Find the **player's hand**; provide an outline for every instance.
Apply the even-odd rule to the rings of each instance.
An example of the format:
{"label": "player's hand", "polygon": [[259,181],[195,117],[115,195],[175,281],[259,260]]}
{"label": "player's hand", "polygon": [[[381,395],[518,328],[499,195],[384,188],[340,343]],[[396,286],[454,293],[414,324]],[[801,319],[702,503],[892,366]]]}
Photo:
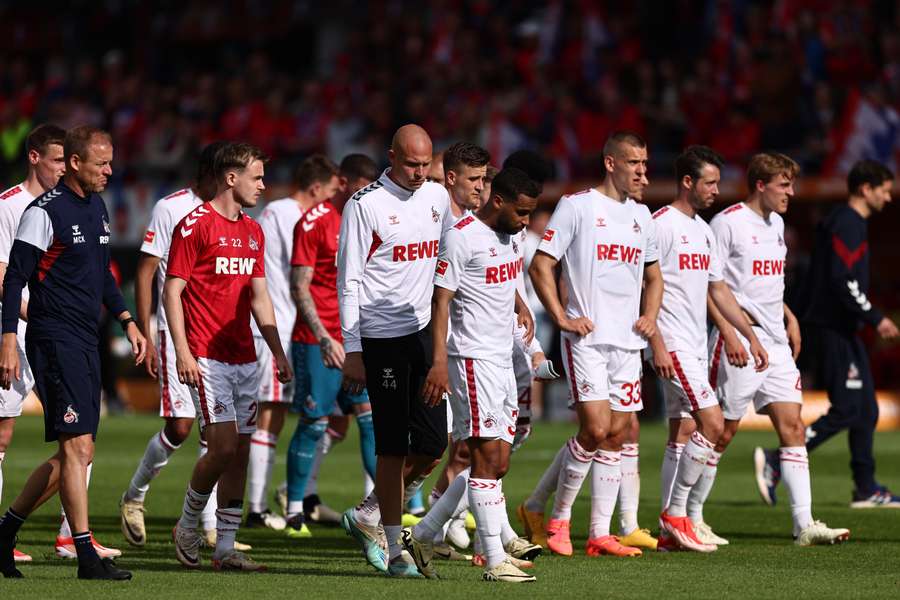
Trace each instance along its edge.
{"label": "player's hand", "polygon": [[896,324],[888,317],[884,317],[879,323],[876,328],[877,332],[882,339],[889,340],[897,338],[900,333]]}
{"label": "player's hand", "polygon": [[2,335],[2,346],[0,346],[0,387],[7,390],[9,389],[13,380],[18,381],[21,379],[21,372],[16,337],[16,333],[8,333]]}
{"label": "player's hand", "polygon": [[587,317],[581,317],[574,319],[570,319],[567,317],[562,317],[557,323],[558,328],[562,331],[566,331],[577,335],[583,337],[594,331],[594,323]]}
{"label": "player's hand", "polygon": [[792,350],[792,354],[794,361],[796,361],[801,351],[801,333],[799,323],[796,318],[788,318],[786,324],[786,331],[788,338],[789,344]]}
{"label": "player's hand", "polygon": [[654,337],[658,331],[655,319],[654,319],[641,315],[634,325],[634,329],[643,337],[648,340]]}
{"label": "player's hand", "polygon": [[720,332],[724,341],[724,347],[727,359],[729,364],[736,367],[744,367],[748,364],[749,356],[745,348],[735,333],[733,331],[726,333]]}
{"label": "player's hand", "polygon": [[146,357],[148,344],[146,339],[142,334],[136,324],[133,321],[129,323],[125,333],[127,338],[131,344],[132,348],[132,352],[135,357],[135,365],[140,365]]}
{"label": "player's hand", "polygon": [[326,335],[320,339],[320,349],[324,364],[328,367],[338,369],[342,369],[344,364],[345,356],[345,352],[343,346],[331,337]]}
{"label": "player's hand", "polygon": [[145,363],[145,368],[148,374],[155,379],[158,377],[159,365],[159,357],[154,345],[147,343],[146,354],[144,365]]}
{"label": "player's hand", "polygon": [[514,438],[511,449],[511,452],[515,452],[527,439],[530,435],[532,430],[531,422],[529,417],[521,417],[517,420]]}
{"label": "player's hand", "polygon": [[530,344],[534,337],[535,331],[535,324],[530,312],[527,310],[517,313],[517,324],[525,329],[523,336],[523,338],[526,344]]}
{"label": "player's hand", "polygon": [[279,352],[275,359],[275,365],[279,382],[283,384],[290,382],[293,378],[293,371],[290,362],[286,357],[283,352]]}
{"label": "player's hand", "polygon": [[366,374],[361,352],[350,352],[345,354],[342,370],[343,372],[343,388],[348,392],[352,394],[359,394],[366,388]]}
{"label": "player's hand", "polygon": [[766,351],[756,338],[750,342],[750,353],[754,359],[755,369],[758,372],[764,371],[768,366],[768,356]]}
{"label": "player's hand", "polygon": [[176,368],[180,382],[194,388],[198,388],[201,381],[201,374],[199,366],[195,358],[189,352],[181,353],[176,352]]}
{"label": "player's hand", "polygon": [[652,364],[654,369],[658,376],[667,379],[675,379],[676,373],[673,358],[669,352],[658,352],[654,351]]}
{"label": "player's hand", "polygon": [[532,375],[535,379],[542,380],[552,380],[558,378],[559,374],[555,370],[554,366],[551,360],[547,359],[543,353],[536,353],[532,358],[533,369],[532,370]]}
{"label": "player's hand", "polygon": [[435,361],[429,371],[424,384],[422,392],[422,396],[426,405],[433,407],[438,405],[442,399],[449,400],[449,391],[448,368],[445,362]]}

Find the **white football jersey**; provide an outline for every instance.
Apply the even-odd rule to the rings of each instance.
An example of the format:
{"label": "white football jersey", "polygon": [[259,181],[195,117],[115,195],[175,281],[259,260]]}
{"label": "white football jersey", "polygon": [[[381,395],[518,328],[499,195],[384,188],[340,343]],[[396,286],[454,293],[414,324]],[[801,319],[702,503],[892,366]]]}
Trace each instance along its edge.
{"label": "white football jersey", "polygon": [[652,215],[656,225],[659,249],[659,262],[664,282],[664,294],[657,322],[668,350],[691,353],[700,356],[706,356],[707,336],[707,292],[709,282],[723,280],[721,265],[716,252],[715,237],[709,225],[698,215],[690,217],[673,206],[665,206]]}
{"label": "white football jersey", "polygon": [[[299,203],[290,197],[268,203],[257,220],[265,234],[265,269],[267,286],[274,308],[275,315],[283,345],[288,345],[296,317],[296,306],[291,296],[290,289],[291,262],[294,240],[294,230],[303,213]],[[251,316],[251,328],[254,336],[261,336],[255,320]]]}
{"label": "white football jersey", "polygon": [[487,360],[500,366],[512,366],[515,296],[517,283],[524,265],[521,248],[514,236],[496,232],[472,214],[458,222],[445,233],[434,277],[434,285],[454,291],[455,295],[450,305],[450,334],[447,347],[449,356]]}
{"label": "white football jersey", "polygon": [[152,211],[150,222],[146,231],[140,251],[161,259],[156,274],[156,278],[158,297],[157,320],[157,327],[158,331],[167,330],[167,322],[164,308],[163,293],[166,277],[169,253],[174,228],[184,217],[203,202],[190,188],[185,188],[162,198],[155,205]]}
{"label": "white football jersey", "polygon": [[391,180],[387,169],[376,181],[358,191],[348,202],[343,212],[338,252],[338,290],[342,331],[346,352],[361,352],[361,337],[383,338],[409,335],[424,328],[430,321],[434,274],[443,230],[450,220],[448,191],[438,183],[426,182],[416,191],[407,190]]}
{"label": "white football jersey", "polygon": [[619,203],[593,188],[561,198],[552,215],[538,249],[561,261],[563,276],[568,287],[566,313],[569,318],[587,317],[594,323],[594,331],[584,338],[585,343],[592,345],[604,344],[627,350],[646,348],[647,341],[633,329],[639,315],[644,265],[658,260],[658,249],[654,222],[647,207],[630,199]]}
{"label": "white football jersey", "polygon": [[772,212],[767,220],[742,203],[738,203],[719,213],[711,220],[711,226],[716,238],[717,251],[722,263],[724,279],[733,292],[739,305],[775,340],[782,343],[788,343],[784,322],[784,269],[787,250],[784,238],[784,222],[779,214]]}
{"label": "white football jersey", "polygon": [[[23,183],[9,189],[0,194],[0,262],[8,264],[11,250],[22,214],[35,197],[28,192]],[[25,336],[26,322],[19,318],[17,336]],[[27,284],[22,290],[22,301],[27,301],[29,297],[29,292]],[[0,298],[0,306],[2,306],[2,298]]]}

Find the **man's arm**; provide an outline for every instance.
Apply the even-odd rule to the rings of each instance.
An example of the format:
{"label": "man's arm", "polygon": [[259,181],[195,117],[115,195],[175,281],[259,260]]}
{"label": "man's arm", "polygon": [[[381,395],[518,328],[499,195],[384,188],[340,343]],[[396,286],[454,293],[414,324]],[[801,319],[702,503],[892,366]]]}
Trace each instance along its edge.
{"label": "man's arm", "polygon": [[351,393],[360,393],[365,387],[366,374],[362,358],[362,350],[360,326],[359,292],[372,239],[373,224],[369,224],[358,202],[351,201],[344,210],[339,238],[338,257],[338,274],[337,283],[341,325],[344,342],[345,358],[343,368],[344,388]]}
{"label": "man's arm", "polygon": [[109,265],[107,265],[104,282],[103,302],[109,312],[115,316],[119,322],[129,321],[124,328],[124,332],[132,347],[132,352],[135,357],[135,364],[138,365],[142,363],[146,355],[147,341],[132,318],[130,313],[127,309],[124,299]]}
{"label": "man's arm", "polygon": [[164,305],[169,333],[176,353],[176,367],[180,382],[192,387],[198,387],[200,380],[199,366],[190,351],[187,340],[181,296],[187,284],[186,280],[176,277],[167,275],[164,291]]}
{"label": "man's arm", "polygon": [[517,323],[524,328],[523,335],[526,343],[530,343],[535,334],[535,327],[533,315],[525,299],[522,298],[516,289],[515,296],[515,305],[514,310],[517,316]]}
{"label": "man's arm", "polygon": [[[8,267],[8,263],[4,262],[0,262],[0,299],[3,295],[3,282]],[[20,313],[19,315],[20,319],[27,321],[28,302],[23,298],[20,304]]]}
{"label": "man's arm", "polygon": [[535,291],[551,318],[558,328],[582,336],[587,335],[593,331],[594,325],[588,317],[580,317],[576,319],[570,319],[566,316],[565,311],[561,303],[554,273],[554,269],[558,263],[556,259],[542,250],[538,250],[533,257],[529,271],[533,286]]}
{"label": "man's arm", "polygon": [[13,245],[10,255],[10,263],[4,275],[3,286],[2,330],[2,345],[0,345],[0,386],[7,390],[14,378],[18,381],[21,376],[17,344],[16,340],[22,292],[44,253],[44,249],[18,239]]}
{"label": "man's arm", "polygon": [[798,320],[786,303],[783,303],[784,316],[785,322],[786,332],[792,351],[793,358],[796,362],[801,350],[801,332]]}
{"label": "man's arm", "polygon": [[[708,293],[708,307],[711,306],[718,316],[719,320],[723,320],[733,327],[750,342],[750,351],[753,356],[756,370],[761,371],[768,367],[768,357],[766,351],[761,345],[743,311],[738,304],[728,285],[722,280],[709,282]],[[744,346],[740,345],[742,351]]]}
{"label": "man's arm", "polygon": [[436,406],[440,401],[442,396],[449,392],[447,345],[449,314],[449,305],[455,295],[455,291],[435,285],[432,300],[432,337],[433,353],[432,366],[428,374],[424,385],[422,394],[426,404],[430,406]]}
{"label": "man's arm", "polygon": [[251,311],[261,334],[275,359],[279,382],[288,383],[293,377],[293,373],[282,346],[275,319],[274,308],[269,295],[265,277],[253,277],[251,281]]}
{"label": "man's arm", "polygon": [[[150,376],[156,378],[158,374],[158,359],[154,345],[149,343],[151,330],[150,325],[152,306],[152,289],[156,271],[161,259],[150,254],[142,253],[138,262],[135,280],[135,296],[137,317],[136,322],[144,337],[148,340],[145,367]],[[157,310],[163,310],[161,297]]]}

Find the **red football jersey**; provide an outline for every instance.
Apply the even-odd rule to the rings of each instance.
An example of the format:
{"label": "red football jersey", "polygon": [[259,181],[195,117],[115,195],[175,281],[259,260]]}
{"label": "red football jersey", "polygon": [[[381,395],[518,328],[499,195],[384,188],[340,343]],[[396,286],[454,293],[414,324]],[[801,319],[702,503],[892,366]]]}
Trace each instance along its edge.
{"label": "red football jersey", "polygon": [[222,216],[207,202],[197,207],[180,221],[173,232],[167,275],[187,280],[187,284],[182,296],[186,335],[192,355],[233,364],[255,362],[256,356],[250,325],[251,279],[265,276],[264,265],[264,237],[261,227],[243,212],[238,220],[231,221]]}
{"label": "red football jersey", "polygon": [[[291,266],[313,266],[313,275],[310,286],[310,292],[315,304],[317,313],[323,325],[331,336],[338,342],[342,342],[336,281],[337,277],[337,264],[336,260],[341,217],[337,209],[327,201],[307,211],[297,223],[294,230],[294,241]],[[309,344],[319,344],[298,310],[292,337],[293,341]]]}

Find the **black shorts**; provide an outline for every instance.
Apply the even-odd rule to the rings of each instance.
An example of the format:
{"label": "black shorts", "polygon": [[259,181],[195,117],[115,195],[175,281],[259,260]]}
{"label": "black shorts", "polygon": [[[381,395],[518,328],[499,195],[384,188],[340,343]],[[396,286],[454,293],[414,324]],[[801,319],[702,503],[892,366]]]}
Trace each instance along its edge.
{"label": "black shorts", "polygon": [[402,456],[414,454],[440,458],[447,446],[447,416],[446,399],[433,407],[426,406],[421,396],[422,388],[430,366],[432,352],[430,326],[416,333],[396,338],[362,338],[362,355],[366,371],[367,387],[372,408],[376,449],[377,455]]}
{"label": "black shorts", "polygon": [[43,407],[45,427],[45,441],[57,441],[60,434],[90,434],[96,440],[100,411],[100,392],[101,388],[99,351],[95,349],[89,350],[75,345],[53,340],[30,340],[26,339],[26,354],[35,378],[35,388]]}

